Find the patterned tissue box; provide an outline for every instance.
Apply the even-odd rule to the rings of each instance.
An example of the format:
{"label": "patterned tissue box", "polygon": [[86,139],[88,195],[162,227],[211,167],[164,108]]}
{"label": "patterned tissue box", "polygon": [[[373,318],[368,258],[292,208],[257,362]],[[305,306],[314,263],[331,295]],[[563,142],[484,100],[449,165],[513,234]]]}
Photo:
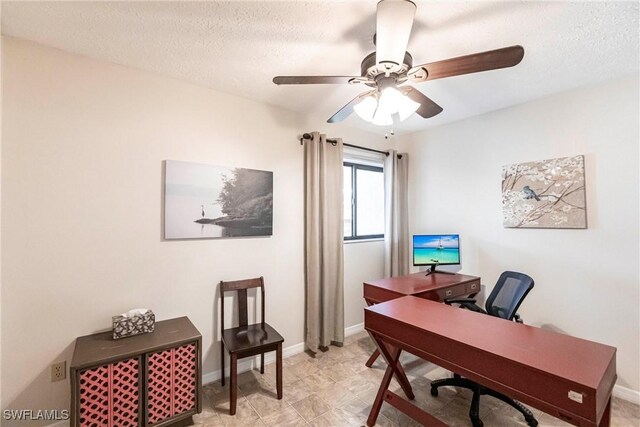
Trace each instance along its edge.
{"label": "patterned tissue box", "polygon": [[112,317],[113,331],[113,340],[145,333],[153,332],[155,324],[155,316],[151,309],[136,309],[120,315]]}

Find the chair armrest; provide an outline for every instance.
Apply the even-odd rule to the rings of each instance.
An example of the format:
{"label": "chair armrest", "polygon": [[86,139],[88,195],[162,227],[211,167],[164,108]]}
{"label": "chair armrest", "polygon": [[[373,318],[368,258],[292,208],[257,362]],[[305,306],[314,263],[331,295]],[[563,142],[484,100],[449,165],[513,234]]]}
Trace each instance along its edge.
{"label": "chair armrest", "polygon": [[476,300],[472,298],[454,298],[452,299],[445,299],[445,304],[450,305],[453,303],[460,304],[460,307],[476,312],[486,314],[488,313],[476,304]]}

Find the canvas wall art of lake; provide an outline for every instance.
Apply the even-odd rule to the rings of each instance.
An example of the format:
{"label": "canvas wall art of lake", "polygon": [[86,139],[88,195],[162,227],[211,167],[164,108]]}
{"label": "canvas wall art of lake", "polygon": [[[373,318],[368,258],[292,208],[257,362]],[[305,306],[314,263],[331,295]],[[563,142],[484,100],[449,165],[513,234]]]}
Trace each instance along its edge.
{"label": "canvas wall art of lake", "polygon": [[273,172],[260,170],[219,166],[197,163],[166,160],[165,164],[164,213],[164,238],[170,239],[221,238],[227,237],[272,236],[273,218]]}

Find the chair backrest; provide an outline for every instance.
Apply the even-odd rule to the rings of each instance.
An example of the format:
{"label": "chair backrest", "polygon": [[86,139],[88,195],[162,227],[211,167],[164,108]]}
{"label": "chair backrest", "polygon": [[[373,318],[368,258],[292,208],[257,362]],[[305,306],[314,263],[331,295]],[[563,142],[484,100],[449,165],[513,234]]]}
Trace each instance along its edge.
{"label": "chair backrest", "polygon": [[520,305],[528,293],[534,286],[534,280],[528,275],[521,273],[509,271],[505,271],[500,276],[494,288],[486,301],[485,308],[488,314],[497,317],[509,320],[513,320]]}
{"label": "chair backrest", "polygon": [[264,283],[263,276],[256,278],[232,281],[221,281],[220,284],[221,310],[221,330],[224,330],[224,292],[237,291],[238,313],[239,326],[247,326],[248,322],[247,305],[247,290],[251,288],[260,288],[261,294],[261,322],[264,326],[265,320],[265,313]]}

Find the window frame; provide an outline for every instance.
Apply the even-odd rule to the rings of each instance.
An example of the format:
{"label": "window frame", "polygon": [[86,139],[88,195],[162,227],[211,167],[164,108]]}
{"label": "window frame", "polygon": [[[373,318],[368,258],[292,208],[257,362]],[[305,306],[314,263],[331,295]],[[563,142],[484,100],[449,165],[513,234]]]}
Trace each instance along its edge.
{"label": "window frame", "polygon": [[380,239],[384,238],[384,234],[364,235],[360,236],[356,235],[357,229],[357,170],[363,170],[384,173],[383,167],[362,164],[351,161],[343,161],[343,167],[351,167],[351,187],[352,191],[351,198],[351,211],[352,215],[351,228],[351,236],[343,236],[343,241],[355,241],[376,239]]}

